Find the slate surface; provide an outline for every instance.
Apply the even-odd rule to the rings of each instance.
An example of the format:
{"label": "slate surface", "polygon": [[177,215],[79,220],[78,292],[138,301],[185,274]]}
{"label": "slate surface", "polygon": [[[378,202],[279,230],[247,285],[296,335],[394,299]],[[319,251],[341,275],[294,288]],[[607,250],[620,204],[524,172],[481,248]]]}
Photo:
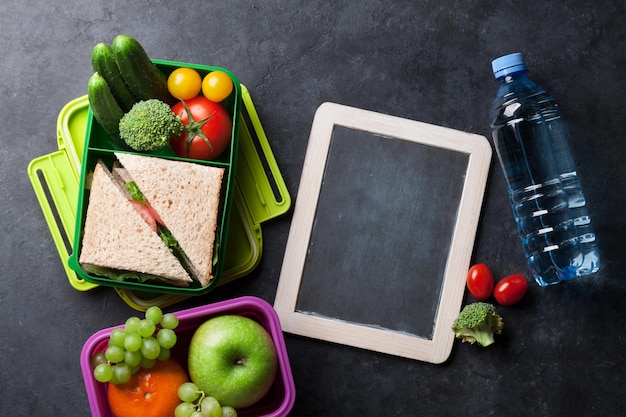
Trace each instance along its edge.
{"label": "slate surface", "polygon": [[[452,416],[566,416],[623,415],[626,410],[624,308],[624,208],[625,148],[623,137],[626,48],[625,7],[623,1],[462,1],[383,2],[374,0],[319,2],[295,1],[146,1],[74,2],[69,1],[4,2],[0,20],[1,123],[0,160],[0,263],[3,272],[0,281],[0,415],[85,416],[89,411],[78,360],[83,342],[97,330],[120,323],[134,312],[109,288],[80,293],[69,286],[25,170],[31,159],[56,150],[56,117],[66,103],[83,94],[90,71],[89,53],[92,46],[124,32],[139,38],[151,57],[229,67],[249,89],[290,191],[295,200],[313,114],[322,101],[331,101],[489,136],[487,115],[496,86],[490,71],[490,60],[508,52],[524,52],[533,78],[556,96],[569,127],[571,144],[590,206],[603,258],[602,270],[593,277],[543,289],[533,284],[521,305],[501,309],[507,328],[491,349],[457,344],[449,361],[439,366],[286,335],[297,391],[293,416]],[[473,260],[489,264],[498,277],[526,270],[500,171],[494,154]],[[263,226],[264,252],[261,264],[252,274],[211,294],[176,305],[173,310],[243,295],[255,295],[273,303],[290,221],[289,215]]]}

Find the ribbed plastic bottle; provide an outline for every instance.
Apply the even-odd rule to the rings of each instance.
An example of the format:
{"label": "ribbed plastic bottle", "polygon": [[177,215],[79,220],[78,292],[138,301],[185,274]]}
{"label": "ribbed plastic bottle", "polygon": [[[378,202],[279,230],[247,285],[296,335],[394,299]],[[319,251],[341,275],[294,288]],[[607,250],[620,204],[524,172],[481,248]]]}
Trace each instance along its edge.
{"label": "ribbed plastic bottle", "polygon": [[492,63],[493,74],[500,83],[490,114],[490,122],[494,144],[505,178],[511,204],[526,257],[532,274],[541,287],[596,272],[600,265],[599,252],[583,192],[577,174],[557,105],[552,97],[542,88],[528,78],[526,65],[520,52],[495,59]]}

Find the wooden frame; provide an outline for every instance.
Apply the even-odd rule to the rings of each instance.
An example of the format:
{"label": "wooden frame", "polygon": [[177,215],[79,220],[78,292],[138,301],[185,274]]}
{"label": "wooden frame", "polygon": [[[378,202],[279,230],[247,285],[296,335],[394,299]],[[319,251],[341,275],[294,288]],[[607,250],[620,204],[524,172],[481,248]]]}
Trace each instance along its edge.
{"label": "wooden frame", "polygon": [[[291,227],[287,243],[274,306],[279,316],[284,331],[298,335],[433,363],[443,363],[449,356],[454,340],[451,326],[461,308],[465,287],[465,279],[470,261],[492,154],[489,142],[482,136],[332,103],[323,103],[317,111],[312,127]],[[340,317],[329,317],[313,312],[298,311],[296,307],[313,227],[333,132],[337,126],[450,150],[468,155],[464,182],[458,207],[457,218],[446,262],[439,300],[435,300],[436,312],[432,337],[426,337],[392,329],[344,320]],[[420,294],[415,294],[417,302]]]}

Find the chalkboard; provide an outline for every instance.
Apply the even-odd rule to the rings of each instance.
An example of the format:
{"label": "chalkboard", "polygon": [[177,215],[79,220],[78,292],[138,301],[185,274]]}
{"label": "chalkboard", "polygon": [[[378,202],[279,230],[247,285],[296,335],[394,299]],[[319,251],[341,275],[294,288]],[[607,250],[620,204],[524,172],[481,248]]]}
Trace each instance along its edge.
{"label": "chalkboard", "polygon": [[454,338],[450,327],[460,308],[491,157],[491,148],[485,137],[468,133],[332,103],[324,103],[317,111],[314,119],[274,306],[286,332],[440,364],[449,356]]}

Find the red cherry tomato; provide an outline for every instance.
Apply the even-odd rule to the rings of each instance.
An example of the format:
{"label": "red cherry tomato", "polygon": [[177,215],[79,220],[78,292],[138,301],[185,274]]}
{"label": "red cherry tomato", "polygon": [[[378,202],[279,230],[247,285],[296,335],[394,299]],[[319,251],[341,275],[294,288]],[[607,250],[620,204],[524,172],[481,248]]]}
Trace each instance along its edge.
{"label": "red cherry tomato", "polygon": [[504,278],[497,283],[494,290],[494,296],[497,302],[502,305],[511,305],[520,301],[526,293],[528,288],[528,284],[526,278],[520,274],[513,274]]}
{"label": "red cherry tomato", "polygon": [[467,277],[467,288],[474,297],[479,300],[485,300],[491,296],[494,285],[494,278],[492,273],[486,264],[475,264],[469,269]]}
{"label": "red cherry tomato", "polygon": [[170,146],[176,155],[181,157],[204,160],[213,160],[219,157],[226,149],[230,143],[232,124],[231,117],[221,104],[212,102],[203,96],[197,96],[191,99],[179,102],[173,106],[172,110],[191,131],[170,139]]}

